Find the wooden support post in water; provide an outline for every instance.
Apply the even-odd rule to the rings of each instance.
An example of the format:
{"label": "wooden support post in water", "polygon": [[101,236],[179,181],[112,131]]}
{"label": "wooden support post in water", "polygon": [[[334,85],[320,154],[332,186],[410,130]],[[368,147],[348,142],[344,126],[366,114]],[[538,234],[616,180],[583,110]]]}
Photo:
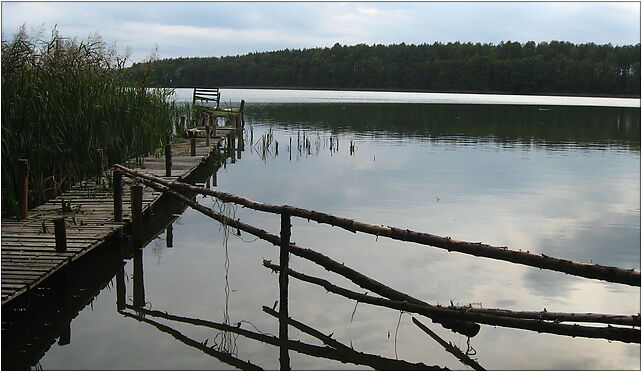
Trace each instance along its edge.
{"label": "wooden support post in water", "polygon": [[55,239],[55,248],[56,252],[67,252],[66,226],[64,217],[58,217],[53,220],[54,225]]}
{"label": "wooden support post in water", "polygon": [[132,226],[131,224],[132,232],[132,237],[137,248],[140,243],[142,243],[142,208],[143,190],[143,186],[139,184],[130,186],[131,194],[131,210]]}
{"label": "wooden support post in water", "polygon": [[191,138],[190,141],[190,152],[191,156],[196,156],[196,140],[195,138]]}
{"label": "wooden support post in water", "polygon": [[28,201],[29,167],[29,163],[27,159],[18,159],[21,180],[20,187],[20,219],[27,219],[28,205]]}
{"label": "wooden support post in water", "polygon": [[165,152],[164,150],[165,158],[165,170],[166,168],[165,176],[167,177],[171,177],[172,159],[171,143],[167,143],[165,147]]}
{"label": "wooden support post in water", "polygon": [[133,306],[136,308],[143,308],[145,305],[145,294],[144,283],[143,264],[142,249],[135,249],[133,253]]}
{"label": "wooden support post in water", "polygon": [[281,370],[290,370],[290,363],[288,347],[288,317],[288,277],[289,255],[289,248],[291,233],[291,222],[290,215],[286,214],[281,214],[281,232],[280,236],[281,240],[280,249],[279,291],[280,295],[279,306],[279,328],[280,350],[280,362]]}
{"label": "wooden support post in water", "polygon": [[237,147],[236,145],[237,157],[239,159],[241,159],[241,155],[243,144],[243,130],[242,128],[238,128],[240,129],[236,130],[236,134],[238,138]]}
{"label": "wooden support post in water", "polygon": [[235,150],[236,146],[235,142],[236,136],[235,134],[236,130],[232,130],[228,133],[229,137],[229,148],[228,148],[230,159],[231,157],[231,163],[235,163],[236,159],[235,155]]}
{"label": "wooden support post in water", "polygon": [[118,222],[122,222],[123,216],[122,204],[123,192],[122,175],[122,171],[118,170],[119,169],[114,169],[113,174],[113,185],[114,207],[114,221]]}
{"label": "wooden support post in water", "polygon": [[244,128],[245,123],[244,118],[244,109],[245,101],[243,100],[241,100],[240,106],[239,108],[241,124],[241,128]]}

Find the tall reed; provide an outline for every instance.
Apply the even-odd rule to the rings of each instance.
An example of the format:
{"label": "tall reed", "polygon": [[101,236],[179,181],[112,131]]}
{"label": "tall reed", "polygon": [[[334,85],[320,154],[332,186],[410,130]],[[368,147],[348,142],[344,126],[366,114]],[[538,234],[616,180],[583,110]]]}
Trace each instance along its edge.
{"label": "tall reed", "polygon": [[109,46],[98,35],[82,40],[62,38],[55,28],[47,39],[40,33],[29,35],[23,25],[10,41],[2,40],[2,103],[1,112],[2,146],[2,213],[16,214],[18,195],[17,183],[19,175],[18,158],[29,159],[30,205],[42,202],[82,179],[96,175],[99,163],[98,149],[103,149],[109,164],[125,161],[150,152],[162,146],[168,133],[180,114],[176,104],[167,100],[172,92],[166,89],[147,89],[144,81],[132,82],[122,74],[126,59]]}

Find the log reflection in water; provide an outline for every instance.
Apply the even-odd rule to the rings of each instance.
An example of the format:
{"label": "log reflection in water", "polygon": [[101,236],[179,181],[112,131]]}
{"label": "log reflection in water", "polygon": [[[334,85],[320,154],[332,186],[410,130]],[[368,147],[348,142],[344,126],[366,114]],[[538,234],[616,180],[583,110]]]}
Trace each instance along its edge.
{"label": "log reflection in water", "polygon": [[453,355],[464,364],[469,366],[475,370],[480,371],[486,370],[474,360],[469,357],[466,353],[464,353],[458,348],[450,343],[448,343],[441,338],[435,333],[422,323],[412,316],[412,322],[416,325],[442,346],[444,347],[444,349]]}
{"label": "log reflection in water", "polygon": [[143,264],[142,249],[135,247],[133,253],[133,301],[134,307],[138,308],[142,308],[145,304],[145,294],[144,283]]}
{"label": "log reflection in water", "polygon": [[166,247],[168,248],[172,248],[173,246],[173,223],[171,223],[167,226],[166,231]]}
{"label": "log reflection in water", "polygon": [[[431,366],[423,363],[413,363],[401,360],[392,359],[377,355],[363,353],[351,349],[351,351],[340,350],[330,347],[325,347],[307,344],[294,340],[288,340],[288,348],[299,353],[311,356],[338,361],[344,363],[350,363],[358,365],[366,365],[376,369],[389,370],[448,370],[435,365]],[[238,334],[245,337],[279,347],[281,343],[278,337],[265,333],[258,333],[240,328],[240,323],[235,326],[211,321],[174,315],[154,310],[138,309],[134,309],[130,306],[127,307],[140,313],[145,316],[150,316],[162,318],[168,320],[211,328]],[[131,317],[138,317],[140,321],[148,319],[127,313]]]}
{"label": "log reflection in water", "polygon": [[[189,338],[173,328],[143,317],[123,311],[118,312],[124,316],[132,318],[144,323],[150,324],[162,332],[170,334],[176,339],[189,346],[193,347],[202,351],[206,354],[212,356],[225,363],[243,370],[262,370],[264,369],[250,362],[246,362],[235,357],[228,353],[215,350],[213,347],[209,347],[205,344]],[[136,309],[136,311],[140,311],[140,309]]]}
{"label": "log reflection in water", "polygon": [[[353,349],[334,339],[330,335],[326,335],[319,331],[309,326],[299,322],[291,318],[288,318],[287,321],[288,324],[293,326],[301,331],[321,340],[325,344],[338,350],[343,351],[354,351]],[[275,317],[281,321],[280,314],[266,306],[262,306],[263,311],[272,316]]]}

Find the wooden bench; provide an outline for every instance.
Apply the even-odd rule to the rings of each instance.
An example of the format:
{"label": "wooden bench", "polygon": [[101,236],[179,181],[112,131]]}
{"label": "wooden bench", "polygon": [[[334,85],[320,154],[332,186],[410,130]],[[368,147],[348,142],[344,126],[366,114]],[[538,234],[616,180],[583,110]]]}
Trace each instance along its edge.
{"label": "wooden bench", "polygon": [[201,105],[206,105],[211,102],[211,103],[215,103],[215,109],[218,110],[220,105],[220,96],[221,94],[218,88],[202,88],[198,87],[194,88],[193,95],[193,104],[197,104],[197,100]]}

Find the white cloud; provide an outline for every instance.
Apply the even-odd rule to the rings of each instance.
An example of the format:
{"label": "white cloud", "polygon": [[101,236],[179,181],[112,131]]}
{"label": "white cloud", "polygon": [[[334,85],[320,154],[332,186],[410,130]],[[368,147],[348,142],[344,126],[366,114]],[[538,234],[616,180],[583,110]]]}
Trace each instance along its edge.
{"label": "white cloud", "polygon": [[158,43],[162,56],[202,56],[243,54],[248,52],[292,48],[328,47],[337,42],[342,44],[373,43],[423,43],[461,41],[498,43],[503,40],[528,41],[567,40],[573,42],[588,42],[620,44],[639,43],[640,3],[625,2],[495,3],[370,2],[348,3],[333,3],[289,2],[283,3],[169,2],[2,2],[2,30],[5,37],[10,37],[21,24],[38,27],[43,24],[50,28],[56,23],[61,32],[67,36],[85,37],[92,32],[99,32],[106,41],[115,41],[123,47],[131,46],[134,59],[145,56]]}

